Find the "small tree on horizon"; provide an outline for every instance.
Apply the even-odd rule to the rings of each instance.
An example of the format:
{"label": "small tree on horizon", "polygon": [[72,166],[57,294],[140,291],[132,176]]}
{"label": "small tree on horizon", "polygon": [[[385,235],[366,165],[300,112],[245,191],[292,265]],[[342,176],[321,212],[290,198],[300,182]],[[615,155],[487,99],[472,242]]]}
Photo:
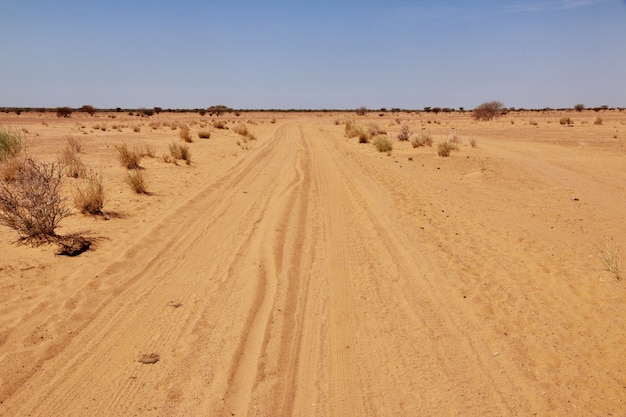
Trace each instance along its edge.
{"label": "small tree on horizon", "polygon": [[474,109],[472,113],[473,118],[479,120],[484,120],[489,121],[500,115],[504,113],[505,108],[503,103],[499,101],[490,101],[481,104]]}
{"label": "small tree on horizon", "polygon": [[356,114],[360,116],[364,116],[367,112],[367,108],[363,106],[362,106],[357,109],[356,110]]}
{"label": "small tree on horizon", "polygon": [[576,104],[574,107],[575,110],[580,112],[581,111],[585,109],[585,106],[582,104]]}

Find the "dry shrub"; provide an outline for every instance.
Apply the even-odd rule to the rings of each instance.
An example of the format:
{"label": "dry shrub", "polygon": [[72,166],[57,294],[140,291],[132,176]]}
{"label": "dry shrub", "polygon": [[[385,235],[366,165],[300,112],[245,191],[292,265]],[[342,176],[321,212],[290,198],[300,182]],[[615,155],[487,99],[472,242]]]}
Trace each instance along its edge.
{"label": "dry shrub", "polygon": [[596,116],[593,121],[593,124],[596,125],[601,125],[603,124],[603,120],[602,117],[598,116]]}
{"label": "dry shrub", "polygon": [[191,154],[188,146],[183,144],[173,143],[169,145],[170,154],[174,160],[174,161],[179,160],[184,160],[189,165],[191,162]]}
{"label": "dry shrub", "polygon": [[0,182],[0,224],[7,226],[17,231],[20,236],[20,240],[36,244],[48,241],[52,241],[58,238],[55,231],[61,220],[71,214],[60,194],[63,177],[63,172],[58,163],[46,163],[27,158],[23,160],[23,165],[11,182]]}
{"label": "dry shrub", "polygon": [[4,160],[0,160],[0,181],[12,182],[16,179],[19,172],[23,169],[25,164],[23,158],[18,156],[14,157],[8,158]]}
{"label": "dry shrub", "polygon": [[139,133],[141,131],[141,127],[137,125],[133,127],[133,131],[136,133]]}
{"label": "dry shrub", "polygon": [[433,141],[430,132],[426,130],[422,130],[418,135],[411,136],[410,140],[413,147],[414,148],[426,146],[432,146]]}
{"label": "dry shrub", "polygon": [[573,123],[571,119],[572,118],[566,117],[561,117],[559,121],[561,125],[572,125]]}
{"label": "dry shrub", "polygon": [[384,129],[380,128],[377,124],[373,123],[369,123],[367,126],[367,131],[370,137],[370,138],[379,135],[384,135],[387,133]]}
{"label": "dry shrub", "polygon": [[249,132],[247,127],[246,125],[242,123],[239,123],[233,127],[233,131],[238,134],[242,136],[248,136]]}
{"label": "dry shrub", "polygon": [[201,139],[209,139],[211,135],[211,132],[207,130],[200,130],[198,133],[198,137]]}
{"label": "dry shrub", "polygon": [[81,140],[72,136],[68,136],[66,137],[67,147],[70,148],[73,152],[78,153],[83,153],[83,148]]}
{"label": "dry shrub", "polygon": [[144,174],[143,170],[132,170],[126,173],[125,181],[131,188],[134,191],[138,194],[147,194],[147,181]]}
{"label": "dry shrub", "polygon": [[438,146],[438,155],[444,157],[448,157],[454,148],[448,141],[443,141],[445,142],[440,142]]}
{"label": "dry shrub", "polygon": [[475,138],[471,138],[469,139],[470,145],[473,148],[477,148],[477,142]]}
{"label": "dry shrub", "polygon": [[193,142],[189,127],[185,125],[180,127],[179,134],[180,138],[186,142],[190,143]]}
{"label": "dry shrub", "polygon": [[64,169],[67,176],[73,178],[78,178],[83,177],[86,171],[86,168],[82,161],[81,162],[80,156],[77,150],[78,148],[71,143],[68,137],[68,144],[63,150],[59,158],[59,162]]}
{"label": "dry shrub", "polygon": [[376,148],[379,152],[389,152],[392,150],[393,146],[391,140],[385,135],[377,135],[372,141],[372,143]]}
{"label": "dry shrub", "polygon": [[227,129],[226,123],[224,121],[218,120],[213,122],[212,124],[214,128],[219,129]]}
{"label": "dry shrub", "polygon": [[[459,145],[461,142],[461,140],[457,132],[455,131],[448,135],[448,142],[452,143],[450,144]],[[457,148],[459,147],[457,146],[456,146]]]}
{"label": "dry shrub", "polygon": [[121,145],[116,145],[116,149],[118,150],[118,158],[121,164],[128,169],[139,169],[141,165],[139,165],[142,155],[142,151],[136,147],[132,150],[124,143],[119,144]]}
{"label": "dry shrub", "polygon": [[21,130],[13,128],[7,128],[0,126],[0,161],[17,156],[24,150],[23,137],[23,133]]}
{"label": "dry shrub", "polygon": [[397,138],[401,141],[408,141],[410,137],[411,132],[410,131],[410,127],[406,124],[405,124],[401,126],[401,128],[400,132],[397,136]]}
{"label": "dry shrub", "polygon": [[76,186],[74,193],[74,205],[81,213],[95,215],[99,214],[104,215],[103,209],[105,204],[104,177],[102,171],[96,172],[90,169],[85,176],[84,181]]}
{"label": "dry shrub", "polygon": [[153,145],[143,142],[140,146],[140,153],[141,157],[147,157],[154,158],[155,156],[155,150]]}

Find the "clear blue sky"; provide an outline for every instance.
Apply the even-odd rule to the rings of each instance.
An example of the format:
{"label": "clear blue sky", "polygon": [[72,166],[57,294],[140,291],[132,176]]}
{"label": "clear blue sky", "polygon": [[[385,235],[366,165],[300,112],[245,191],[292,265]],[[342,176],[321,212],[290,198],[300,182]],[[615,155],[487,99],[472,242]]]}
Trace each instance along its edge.
{"label": "clear blue sky", "polygon": [[97,107],[198,108],[222,103],[235,108],[386,108],[463,107],[470,109],[485,101],[500,100],[509,108],[571,107],[579,102],[589,107],[604,105],[626,107],[626,0],[443,0],[439,1],[367,0],[216,1],[104,0],[0,0],[0,106],[44,107],[93,105]]}

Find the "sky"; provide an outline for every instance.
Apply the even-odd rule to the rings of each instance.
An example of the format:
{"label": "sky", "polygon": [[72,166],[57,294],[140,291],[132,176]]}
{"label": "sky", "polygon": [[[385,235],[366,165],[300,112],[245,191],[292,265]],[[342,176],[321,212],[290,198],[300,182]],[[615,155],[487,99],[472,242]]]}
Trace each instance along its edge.
{"label": "sky", "polygon": [[572,107],[576,105],[626,107],[626,0],[412,0],[283,0],[250,1],[242,0],[201,1],[123,0],[0,0],[0,107],[47,107],[92,105],[98,108],[203,108],[220,104],[239,109],[351,109],[359,107],[420,109],[427,106],[471,109],[486,101],[497,100],[516,108]]}

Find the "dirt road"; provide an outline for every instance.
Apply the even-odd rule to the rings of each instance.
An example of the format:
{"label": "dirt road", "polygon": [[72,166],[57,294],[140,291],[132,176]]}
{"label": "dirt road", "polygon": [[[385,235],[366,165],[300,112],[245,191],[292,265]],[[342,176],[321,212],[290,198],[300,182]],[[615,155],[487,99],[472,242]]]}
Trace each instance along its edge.
{"label": "dirt road", "polygon": [[[72,273],[86,283],[54,308],[47,304],[23,318],[21,327],[5,335],[0,359],[3,369],[0,416],[394,416],[623,415],[626,399],[624,284],[595,266],[596,260],[580,239],[620,223],[624,173],[598,187],[603,177],[590,170],[574,175],[561,159],[558,165],[542,145],[526,156],[511,144],[484,141],[479,149],[449,159],[388,156],[364,152],[327,121],[291,121],[281,125],[237,164],[218,177],[203,179],[191,195],[135,237],[117,258],[83,265]],[[31,337],[34,327],[46,333],[45,350]],[[158,354],[156,364],[140,363],[142,355]],[[600,220],[598,206],[609,212]],[[23,342],[24,350],[10,351]]]}

